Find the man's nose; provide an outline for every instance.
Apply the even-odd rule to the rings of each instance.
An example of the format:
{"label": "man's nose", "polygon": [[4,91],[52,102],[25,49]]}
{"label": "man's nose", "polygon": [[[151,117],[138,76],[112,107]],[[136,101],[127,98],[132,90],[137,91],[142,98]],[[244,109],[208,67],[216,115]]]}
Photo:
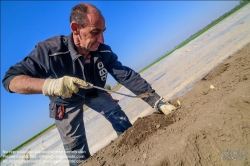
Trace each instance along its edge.
{"label": "man's nose", "polygon": [[98,36],[97,41],[103,44],[104,42],[103,32],[102,34],[101,32]]}

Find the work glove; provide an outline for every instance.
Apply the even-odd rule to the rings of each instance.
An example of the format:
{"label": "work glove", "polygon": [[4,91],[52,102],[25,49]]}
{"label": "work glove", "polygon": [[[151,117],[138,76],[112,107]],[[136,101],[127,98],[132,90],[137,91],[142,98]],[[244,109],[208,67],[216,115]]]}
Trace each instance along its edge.
{"label": "work glove", "polygon": [[159,111],[165,114],[166,115],[167,115],[176,110],[178,108],[173,105],[165,101],[165,99],[161,97],[155,104],[154,108]]}
{"label": "work glove", "polygon": [[85,81],[75,77],[65,76],[58,79],[51,79],[49,78],[45,80],[42,91],[45,96],[60,96],[65,98],[69,98],[73,95],[71,94],[74,93],[78,92],[79,88],[77,87],[85,88],[83,89],[88,89],[92,88],[93,85]]}

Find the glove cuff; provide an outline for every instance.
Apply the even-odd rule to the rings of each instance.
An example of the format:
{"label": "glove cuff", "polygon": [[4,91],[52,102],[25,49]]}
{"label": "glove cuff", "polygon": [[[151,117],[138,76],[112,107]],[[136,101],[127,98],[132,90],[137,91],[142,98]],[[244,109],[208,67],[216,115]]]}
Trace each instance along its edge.
{"label": "glove cuff", "polygon": [[42,91],[43,95],[47,96],[51,96],[52,94],[52,92],[51,89],[52,91],[51,86],[52,88],[51,83],[52,83],[54,79],[47,78],[49,79],[46,79],[43,85]]}
{"label": "glove cuff", "polygon": [[157,111],[158,111],[158,110],[160,106],[160,105],[165,104],[166,101],[165,100],[163,97],[160,97],[160,99],[156,101],[153,108]]}

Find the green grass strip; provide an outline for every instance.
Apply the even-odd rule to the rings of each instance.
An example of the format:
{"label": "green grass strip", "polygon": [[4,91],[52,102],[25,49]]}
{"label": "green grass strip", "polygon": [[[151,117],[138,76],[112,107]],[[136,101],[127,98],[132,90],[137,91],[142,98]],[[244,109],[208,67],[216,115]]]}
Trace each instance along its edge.
{"label": "green grass strip", "polygon": [[1,161],[7,157],[8,156],[12,154],[14,153],[12,152],[14,152],[21,148],[25,145],[29,143],[44,133],[54,127],[55,127],[55,124],[53,124],[51,125],[40,132],[26,141],[21,144],[13,149],[2,156],[0,156],[0,161]]}

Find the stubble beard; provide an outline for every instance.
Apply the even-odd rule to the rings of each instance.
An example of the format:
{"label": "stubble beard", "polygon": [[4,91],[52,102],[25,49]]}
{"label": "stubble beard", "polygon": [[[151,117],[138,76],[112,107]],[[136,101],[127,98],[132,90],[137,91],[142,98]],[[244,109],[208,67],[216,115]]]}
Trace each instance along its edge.
{"label": "stubble beard", "polygon": [[[93,47],[92,49],[93,45],[88,45],[86,46],[81,46],[82,51],[86,51],[84,52],[90,51],[88,52],[93,51],[97,51],[99,46],[98,44],[97,48],[94,49]],[[94,46],[95,48],[95,45]]]}

